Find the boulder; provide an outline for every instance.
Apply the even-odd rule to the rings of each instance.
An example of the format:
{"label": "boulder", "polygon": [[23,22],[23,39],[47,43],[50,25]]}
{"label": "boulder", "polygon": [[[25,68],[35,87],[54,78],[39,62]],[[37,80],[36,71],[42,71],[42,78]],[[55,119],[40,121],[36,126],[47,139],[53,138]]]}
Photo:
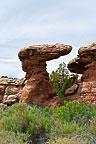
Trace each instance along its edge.
{"label": "boulder", "polygon": [[25,73],[26,71],[26,78],[27,80],[25,86],[22,91],[22,93],[19,93],[20,103],[25,102],[33,103],[36,102],[44,103],[47,99],[47,101],[51,99],[55,96],[56,96],[56,92],[55,91],[51,86],[49,82],[49,75],[47,71],[46,70],[46,61],[47,61],[58,58],[61,56],[65,55],[71,52],[72,48],[71,46],[62,44],[56,44],[52,45],[34,45],[26,47],[20,50],[19,54],[18,54],[20,61],[21,59],[22,64],[22,68]]}
{"label": "boulder", "polygon": [[18,96],[16,95],[8,95],[10,96],[4,95],[3,102],[3,104],[10,105],[14,104],[14,103],[18,102]]}
{"label": "boulder", "polygon": [[70,95],[75,94],[76,90],[77,92],[78,86],[79,85],[75,84],[70,88],[68,88],[65,92],[66,97],[68,95]]}

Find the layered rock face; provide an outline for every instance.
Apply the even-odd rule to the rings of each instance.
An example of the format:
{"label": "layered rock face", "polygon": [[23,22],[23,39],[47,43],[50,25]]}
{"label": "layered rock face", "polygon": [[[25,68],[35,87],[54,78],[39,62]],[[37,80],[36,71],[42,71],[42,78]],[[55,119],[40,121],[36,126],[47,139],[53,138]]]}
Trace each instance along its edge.
{"label": "layered rock face", "polygon": [[51,100],[55,95],[56,97],[56,92],[54,90],[51,86],[49,82],[49,75],[46,70],[46,61],[47,61],[58,58],[61,56],[66,55],[72,50],[72,47],[68,45],[58,44],[54,44],[56,45],[34,45],[21,49],[18,55],[22,63],[22,68],[25,73],[26,71],[26,77],[27,81],[25,86],[20,94],[20,102],[39,103],[43,103],[43,104],[47,101]]}
{"label": "layered rock face", "polygon": [[19,101],[19,99],[17,95],[17,94],[21,89],[22,91],[23,86],[24,87],[26,79],[25,78],[21,79],[14,79],[4,78],[0,78],[0,103],[1,103],[5,104],[10,105],[18,101]]}
{"label": "layered rock face", "polygon": [[76,95],[70,96],[71,99],[76,100],[80,99],[83,100],[91,101],[92,103],[96,103],[96,43],[92,43],[92,44],[87,46],[81,47],[78,51],[78,57],[77,57],[69,62],[68,67],[68,69],[72,72],[80,74],[82,74],[81,80],[81,84]]}

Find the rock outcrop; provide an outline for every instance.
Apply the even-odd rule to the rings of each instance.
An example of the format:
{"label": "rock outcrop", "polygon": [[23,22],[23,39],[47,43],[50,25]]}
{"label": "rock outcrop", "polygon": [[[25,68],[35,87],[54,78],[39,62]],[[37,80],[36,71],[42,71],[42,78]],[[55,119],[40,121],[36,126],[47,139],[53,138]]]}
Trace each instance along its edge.
{"label": "rock outcrop", "polygon": [[50,100],[55,96],[56,96],[56,92],[54,90],[51,86],[49,82],[49,75],[46,70],[46,61],[47,61],[58,58],[61,56],[66,55],[72,50],[72,47],[68,45],[60,44],[55,44],[53,45],[34,45],[21,49],[18,55],[22,64],[22,68],[25,73],[26,71],[26,77],[27,81],[25,86],[21,92],[19,93],[20,99],[20,103],[25,102],[34,103],[43,103],[43,104]]}
{"label": "rock outcrop", "polygon": [[25,78],[21,79],[17,79],[7,78],[0,78],[0,103],[6,104],[10,105],[18,101],[19,100],[18,95],[17,95],[20,90],[22,90],[25,84],[26,80]]}
{"label": "rock outcrop", "polygon": [[18,97],[15,93],[14,95],[4,95],[2,103],[8,105],[8,106],[13,104],[17,102],[19,102]]}
{"label": "rock outcrop", "polygon": [[70,61],[68,65],[68,69],[72,72],[80,74],[82,74],[81,80],[81,84],[78,90],[77,94],[70,97],[73,100],[78,100],[78,99],[90,101],[93,103],[96,103],[96,43],[94,43],[92,44],[87,46],[81,47],[78,51],[78,56],[74,59]]}

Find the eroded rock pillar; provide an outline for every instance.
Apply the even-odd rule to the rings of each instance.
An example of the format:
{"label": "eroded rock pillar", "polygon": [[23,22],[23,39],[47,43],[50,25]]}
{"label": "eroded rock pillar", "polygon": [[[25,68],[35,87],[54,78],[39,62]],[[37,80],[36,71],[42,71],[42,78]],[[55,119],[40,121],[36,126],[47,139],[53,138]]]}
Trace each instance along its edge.
{"label": "eroded rock pillar", "polygon": [[90,45],[79,48],[78,52],[78,56],[74,59],[70,61],[68,65],[68,69],[72,72],[80,74],[82,74],[81,81],[81,83],[78,90],[76,94],[70,96],[70,99],[73,100],[86,100],[96,104],[96,43],[93,43]]}
{"label": "eroded rock pillar", "polygon": [[[26,71],[26,77],[27,81],[25,85],[25,86],[20,94],[19,93],[20,99],[20,103],[24,102],[35,103],[43,103],[43,104],[47,101],[49,101],[54,97],[56,96],[56,92],[55,91],[51,86],[49,82],[49,75],[47,71],[46,70],[46,61],[47,61],[58,58],[61,56],[66,55],[72,50],[72,47],[68,45],[60,44],[57,44],[53,45],[34,45],[21,49],[18,55],[22,63],[22,68],[25,73]],[[46,105],[48,104],[47,102]]]}
{"label": "eroded rock pillar", "polygon": [[46,62],[40,62],[40,63],[37,67],[36,65],[34,66],[33,67],[29,73],[28,71],[26,75],[27,81],[25,87],[23,89],[22,96],[21,94],[20,102],[38,103],[43,103],[44,101],[49,99],[53,97],[54,96],[56,96],[56,92],[55,91],[51,86],[49,82],[49,75],[47,71],[46,70]]}

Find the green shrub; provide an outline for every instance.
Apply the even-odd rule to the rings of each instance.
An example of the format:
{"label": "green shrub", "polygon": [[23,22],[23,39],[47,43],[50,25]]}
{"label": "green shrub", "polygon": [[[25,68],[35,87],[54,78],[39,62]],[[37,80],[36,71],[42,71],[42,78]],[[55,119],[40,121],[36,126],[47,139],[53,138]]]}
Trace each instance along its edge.
{"label": "green shrub", "polygon": [[58,96],[63,97],[65,96],[65,93],[66,89],[70,88],[72,85],[72,81],[70,77],[69,79],[69,73],[66,67],[66,65],[63,61],[63,63],[59,64],[59,68],[57,68],[57,69],[54,73],[54,70],[50,76],[50,77],[49,81],[51,85],[55,90]]}
{"label": "green shrub", "polygon": [[78,123],[80,124],[78,125],[84,125],[85,123],[89,123],[89,119],[93,118],[92,117],[92,116],[96,116],[96,106],[92,106],[88,104],[84,104],[82,101],[79,105],[76,101],[71,102],[71,101],[67,102],[63,102],[65,103],[64,106],[58,108],[57,106],[54,110],[53,108],[53,111],[55,119],[61,121],[65,122],[69,122],[76,121]]}
{"label": "green shrub", "polygon": [[27,135],[22,134],[18,133],[17,135],[13,132],[9,131],[5,131],[4,130],[0,131],[0,144],[28,144],[27,139]]}
{"label": "green shrub", "polygon": [[75,122],[72,123],[68,124],[70,123],[66,123],[62,124],[61,122],[60,126],[59,131],[63,133],[64,134],[70,134],[75,132],[79,129],[79,125]]}
{"label": "green shrub", "polygon": [[71,79],[65,78],[64,81],[64,83],[63,83],[61,88],[59,92],[59,95],[62,96],[60,97],[65,96],[65,91],[72,86],[72,82]]}
{"label": "green shrub", "polygon": [[47,133],[51,132],[50,131],[51,123],[49,119],[42,114],[37,106],[32,106],[34,107],[29,106],[26,104],[14,104],[2,113],[1,112],[0,119],[0,130],[11,131],[15,133],[23,133],[27,134],[26,133],[30,134],[29,140],[34,141],[34,138],[37,142],[41,140],[46,140],[47,138],[46,132]]}
{"label": "green shrub", "polygon": [[5,76],[1,76],[1,78],[5,78],[12,79],[18,79],[16,78]]}
{"label": "green shrub", "polygon": [[90,120],[89,121],[89,126],[87,123],[85,126],[87,133],[89,133],[89,137],[88,138],[89,140],[94,142],[95,144],[96,142],[96,117],[94,117]]}
{"label": "green shrub", "polygon": [[1,105],[0,108],[0,114],[2,114],[6,109],[7,111],[7,106],[5,105]]}
{"label": "green shrub", "polygon": [[42,144],[44,143],[53,137],[54,138],[58,137],[57,138],[61,137],[63,138],[67,136],[69,138],[71,138],[73,136],[77,136],[79,135],[81,139],[87,138],[89,140],[90,144],[92,144],[96,143],[96,138],[95,140],[96,134],[96,126],[95,128],[96,122],[96,105],[92,105],[87,103],[84,101],[78,103],[74,101],[74,102],[68,101],[70,102],[64,101],[64,106],[53,108],[39,106],[35,105],[23,104],[15,104],[9,107],[0,107],[0,131],[3,131],[1,130],[12,132],[16,134],[16,137],[18,133],[27,135],[29,133],[28,142],[31,141],[30,144],[32,143],[32,144],[36,143],[37,144]]}
{"label": "green shrub", "polygon": [[8,78],[8,76],[1,76],[1,78]]}
{"label": "green shrub", "polygon": [[38,110],[35,106],[30,110],[28,110],[27,104],[21,104],[23,105],[16,104],[14,105],[8,109],[3,113],[1,114],[0,119],[1,119],[0,122],[0,126],[1,128],[6,130],[10,130],[14,132],[29,132],[33,133],[31,132],[35,130],[33,129],[39,129],[41,128],[45,130],[46,131],[48,131],[49,127],[49,125],[46,128],[46,124],[49,124],[47,119],[45,120],[47,121],[45,125],[43,124],[44,118],[42,115],[40,118],[40,113],[39,108]]}
{"label": "green shrub", "polygon": [[69,138],[58,138],[52,141],[51,139],[48,144],[88,144],[88,140],[83,140],[77,137],[73,137]]}

